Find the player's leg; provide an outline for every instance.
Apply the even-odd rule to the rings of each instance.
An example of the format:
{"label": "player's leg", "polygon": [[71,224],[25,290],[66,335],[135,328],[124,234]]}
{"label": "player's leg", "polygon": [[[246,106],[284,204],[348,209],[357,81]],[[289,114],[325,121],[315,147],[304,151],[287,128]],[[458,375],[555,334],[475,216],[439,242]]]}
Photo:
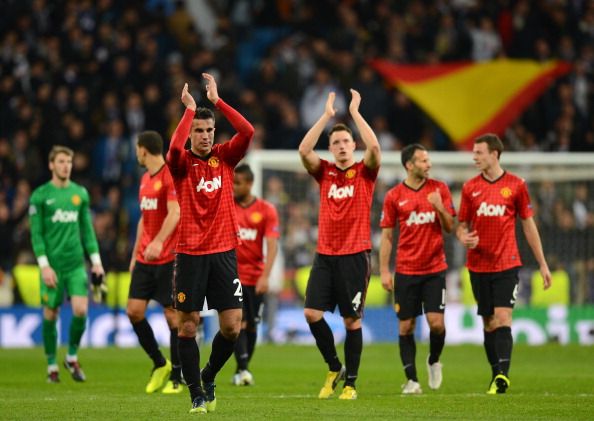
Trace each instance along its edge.
{"label": "player's leg", "polygon": [[491,368],[491,379],[489,383],[489,387],[487,393],[492,394],[496,393],[496,386],[494,380],[499,372],[499,366],[498,357],[495,344],[495,333],[493,297],[492,298],[491,284],[492,280],[489,274],[476,273],[471,271],[470,277],[473,294],[478,306],[477,313],[483,318],[484,347],[488,362]]}
{"label": "player's leg", "polygon": [[445,272],[441,272],[435,274],[427,275],[423,282],[423,304],[426,317],[430,330],[430,348],[428,357],[426,363],[428,374],[428,383],[430,388],[435,390],[440,387],[442,380],[442,365],[440,361],[440,357],[445,343],[445,331],[444,314],[446,303]]}
{"label": "player's leg", "polygon": [[199,312],[204,307],[205,292],[208,273],[208,265],[205,256],[195,256],[177,253],[175,261],[175,269],[173,279],[173,290],[174,306],[177,311],[178,321],[178,350],[183,376],[189,391],[192,404],[191,413],[207,413],[206,400],[200,378],[200,354],[196,339],[196,335],[200,317]]}
{"label": "player's leg", "polygon": [[55,288],[48,288],[40,277],[40,284],[41,302],[43,306],[43,311],[42,334],[45,354],[47,361],[47,381],[50,383],[59,383],[59,369],[57,363],[57,320],[59,313],[59,308],[62,302],[63,292],[63,282],[61,281],[62,275],[56,271],[57,285]]}
{"label": "player's leg", "polygon": [[176,310],[173,307],[173,293],[172,289],[173,269],[174,261],[155,266],[155,276],[156,282],[155,287],[155,291],[152,297],[163,306],[164,315],[170,331],[170,351],[171,371],[169,375],[169,379],[161,391],[167,394],[174,394],[182,392],[182,384],[181,365],[179,360],[178,339],[178,318]]}
{"label": "player's leg", "polygon": [[219,314],[219,330],[213,340],[209,360],[201,372],[201,376],[205,393],[207,410],[213,412],[216,408],[215,385],[215,378],[217,374],[234,352],[235,346],[241,327],[243,300],[242,287],[238,277],[235,249],[227,252],[213,254],[209,256],[210,262],[210,270],[206,292],[206,297],[209,307],[216,309]]}
{"label": "player's leg", "polygon": [[233,377],[232,382],[233,384],[238,386],[243,385],[241,378],[240,373],[247,370],[249,357],[248,348],[248,337],[246,329],[248,324],[247,320],[253,313],[253,300],[255,293],[255,286],[242,285],[243,305],[241,329],[236,342],[234,351],[236,363],[236,371]]}
{"label": "player's leg", "polygon": [[495,378],[495,383],[497,387],[497,393],[505,393],[510,384],[509,375],[509,371],[513,346],[513,338],[511,330],[513,308],[515,304],[517,297],[519,279],[517,269],[515,268],[497,274],[492,285],[494,309],[493,325],[491,326],[495,335],[495,346],[498,358],[499,372]]}
{"label": "player's leg", "polygon": [[153,295],[156,288],[156,267],[137,262],[132,273],[126,312],[135,333],[141,346],[145,352],[153,362],[153,367],[149,381],[145,389],[146,393],[152,393],[161,388],[166,380],[171,370],[171,366],[160,350],[152,328],[146,318],[146,310],[149,300]]}
{"label": "player's leg", "polygon": [[336,304],[336,298],[332,296],[332,269],[330,266],[331,257],[316,254],[306,289],[306,298],[305,302],[304,315],[320,352],[328,366],[328,371],[325,382],[318,396],[321,399],[326,399],[332,395],[339,381],[344,378],[345,370],[338,357],[335,345],[333,333],[323,316],[325,310],[333,310]]}
{"label": "player's leg", "polygon": [[65,285],[71,298],[72,310],[73,313],[69,331],[69,341],[68,352],[66,356],[64,364],[71,374],[72,378],[76,381],[82,382],[86,380],[86,376],[82,370],[78,358],[77,354],[81,339],[85,331],[88,311],[88,276],[85,268],[82,266],[72,271],[64,274]]}
{"label": "player's leg", "polygon": [[333,270],[335,274],[334,293],[338,298],[338,306],[345,323],[346,335],[344,347],[346,376],[343,391],[339,398],[351,400],[357,398],[355,382],[357,380],[363,346],[361,319],[363,315],[366,295],[371,273],[369,252],[363,252],[352,255],[336,257],[336,265]]}
{"label": "player's leg", "polygon": [[422,276],[407,275],[395,273],[394,290],[395,309],[399,320],[399,351],[400,357],[407,380],[402,389],[402,394],[418,394],[423,392],[418,381],[416,365],[416,342],[414,337],[414,333],[416,325],[416,317],[422,313],[422,299],[421,288]]}

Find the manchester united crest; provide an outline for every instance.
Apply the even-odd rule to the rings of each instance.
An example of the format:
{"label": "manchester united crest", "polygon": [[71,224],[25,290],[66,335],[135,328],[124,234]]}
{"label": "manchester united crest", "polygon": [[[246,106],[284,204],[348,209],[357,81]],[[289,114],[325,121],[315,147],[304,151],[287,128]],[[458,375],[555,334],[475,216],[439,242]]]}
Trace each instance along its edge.
{"label": "manchester united crest", "polygon": [[346,172],[345,176],[347,179],[351,179],[355,177],[356,173],[356,170],[354,169],[350,169]]}
{"label": "manchester united crest", "polygon": [[75,206],[77,206],[81,204],[81,197],[78,195],[76,194],[72,196],[71,201]]}
{"label": "manchester united crest", "polygon": [[186,298],[186,294],[182,292],[179,292],[177,295],[177,300],[180,304],[181,303],[185,302]]}
{"label": "manchester united crest", "polygon": [[215,157],[210,157],[208,161],[208,165],[214,168],[217,168],[219,165],[219,158]]}
{"label": "manchester united crest", "polygon": [[250,220],[254,223],[258,223],[263,219],[263,215],[259,212],[252,212],[250,216]]}
{"label": "manchester united crest", "polygon": [[508,187],[505,187],[501,189],[500,194],[505,198],[509,198],[512,194],[512,190]]}
{"label": "manchester united crest", "polygon": [[154,184],[153,187],[155,191],[159,191],[162,187],[162,183],[161,180],[157,180]]}

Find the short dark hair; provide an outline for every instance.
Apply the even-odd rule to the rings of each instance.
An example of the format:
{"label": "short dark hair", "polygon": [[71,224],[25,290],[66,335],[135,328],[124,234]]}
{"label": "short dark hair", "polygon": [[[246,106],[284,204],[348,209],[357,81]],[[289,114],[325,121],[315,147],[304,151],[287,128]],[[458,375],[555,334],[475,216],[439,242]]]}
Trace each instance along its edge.
{"label": "short dark hair", "polygon": [[151,130],[141,132],[138,136],[138,140],[137,143],[139,147],[143,147],[152,155],[162,155],[163,151],[163,141],[161,136],[158,132]]}
{"label": "short dark hair", "polygon": [[244,175],[247,181],[252,182],[253,182],[254,178],[254,174],[249,165],[247,164],[240,164],[234,170],[236,174],[240,174]]}
{"label": "short dark hair", "polygon": [[352,130],[345,124],[341,123],[337,123],[331,128],[328,134],[328,138],[329,137],[335,132],[341,131],[345,131],[349,133],[352,138]]}
{"label": "short dark hair", "polygon": [[412,160],[416,151],[419,150],[425,151],[427,150],[423,145],[416,143],[408,145],[402,149],[401,154],[401,161],[402,165],[406,168],[406,163]]}
{"label": "short dark hair", "polygon": [[215,120],[215,116],[213,111],[211,109],[204,107],[198,107],[195,114],[194,119],[204,120],[209,119]]}
{"label": "short dark hair", "polygon": [[66,155],[72,158],[74,156],[74,152],[72,149],[65,146],[59,145],[54,145],[50,151],[49,154],[49,162],[53,162],[57,155],[61,153]]}
{"label": "short dark hair", "polygon": [[474,142],[475,144],[482,143],[486,143],[488,148],[489,152],[497,151],[498,160],[501,155],[504,149],[503,143],[499,137],[495,134],[491,133],[487,133],[480,136],[476,138]]}

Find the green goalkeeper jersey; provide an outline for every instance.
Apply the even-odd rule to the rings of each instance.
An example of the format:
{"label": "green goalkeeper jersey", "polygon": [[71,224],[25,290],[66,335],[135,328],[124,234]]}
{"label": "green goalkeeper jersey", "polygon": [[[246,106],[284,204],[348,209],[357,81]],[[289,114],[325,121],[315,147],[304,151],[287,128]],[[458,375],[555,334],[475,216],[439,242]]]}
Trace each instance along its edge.
{"label": "green goalkeeper jersey", "polygon": [[30,199],[29,216],[33,251],[40,264],[46,259],[54,270],[65,271],[70,270],[84,264],[84,255],[83,246],[89,256],[98,258],[98,245],[92,224],[89,206],[89,195],[85,188],[71,181],[63,188],[57,187],[50,181],[35,189]]}

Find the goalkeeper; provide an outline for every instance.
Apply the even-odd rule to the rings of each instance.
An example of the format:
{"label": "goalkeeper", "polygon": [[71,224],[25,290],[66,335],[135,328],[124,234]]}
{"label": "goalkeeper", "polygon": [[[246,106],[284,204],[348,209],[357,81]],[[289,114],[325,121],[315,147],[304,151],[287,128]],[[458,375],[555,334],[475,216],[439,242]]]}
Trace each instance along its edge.
{"label": "goalkeeper", "polygon": [[61,146],[54,146],[49,153],[49,166],[52,176],[51,180],[34,190],[31,196],[29,210],[32,246],[41,271],[41,300],[43,307],[43,317],[42,334],[48,365],[47,382],[52,383],[59,383],[58,365],[56,360],[57,340],[56,322],[65,291],[70,298],[73,314],[69,332],[69,345],[64,364],[75,381],[82,382],[86,379],[77,358],[77,351],[85,329],[88,307],[88,280],[85,266],[84,251],[91,257],[94,295],[100,294],[103,284],[104,271],[98,251],[98,245],[93,228],[89,208],[89,196],[86,189],[70,180],[74,152],[69,148]]}

